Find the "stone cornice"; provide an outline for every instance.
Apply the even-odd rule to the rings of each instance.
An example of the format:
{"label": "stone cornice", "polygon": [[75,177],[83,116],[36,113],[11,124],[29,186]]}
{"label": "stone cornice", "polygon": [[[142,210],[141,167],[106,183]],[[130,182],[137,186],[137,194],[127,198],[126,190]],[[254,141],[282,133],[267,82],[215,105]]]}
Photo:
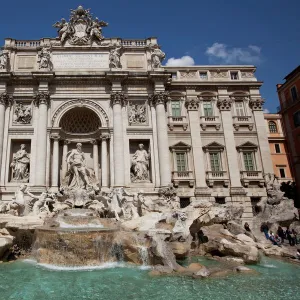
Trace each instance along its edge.
{"label": "stone cornice", "polygon": [[154,82],[162,82],[166,83],[171,77],[171,73],[166,73],[165,71],[163,72],[156,72],[150,71],[148,74],[149,79],[150,79]]}
{"label": "stone cornice", "polygon": [[53,72],[46,72],[40,71],[42,72],[32,72],[32,77],[39,81],[44,82],[49,82],[55,77],[55,73]]}
{"label": "stone cornice", "polygon": [[114,72],[106,72],[105,74],[107,79],[110,80],[111,83],[117,82],[121,82],[128,78],[128,72],[124,71],[116,71]]}

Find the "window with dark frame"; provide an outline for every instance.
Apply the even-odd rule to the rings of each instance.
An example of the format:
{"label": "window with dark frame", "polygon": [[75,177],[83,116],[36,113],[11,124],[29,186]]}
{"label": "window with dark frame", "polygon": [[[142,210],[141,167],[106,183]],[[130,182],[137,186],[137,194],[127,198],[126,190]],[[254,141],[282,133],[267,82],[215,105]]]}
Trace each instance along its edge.
{"label": "window with dark frame", "polygon": [[269,124],[269,132],[272,133],[276,133],[277,131],[277,126],[275,122],[274,121],[270,121]]}
{"label": "window with dark frame", "polygon": [[300,125],[300,111],[296,111],[298,112],[294,113],[293,118],[294,122],[294,126],[297,127],[299,127]]}
{"label": "window with dark frame", "polygon": [[238,72],[233,72],[229,73],[231,74],[231,79],[234,80],[238,80]]}
{"label": "window with dark frame", "polygon": [[277,153],[281,153],[280,144],[275,144],[275,152]]}
{"label": "window with dark frame", "polygon": [[286,178],[285,169],[286,168],[279,168],[280,178]]}
{"label": "window with dark frame", "polygon": [[291,89],[291,94],[293,101],[297,100],[298,96],[297,94],[297,90],[295,86],[294,85]]}

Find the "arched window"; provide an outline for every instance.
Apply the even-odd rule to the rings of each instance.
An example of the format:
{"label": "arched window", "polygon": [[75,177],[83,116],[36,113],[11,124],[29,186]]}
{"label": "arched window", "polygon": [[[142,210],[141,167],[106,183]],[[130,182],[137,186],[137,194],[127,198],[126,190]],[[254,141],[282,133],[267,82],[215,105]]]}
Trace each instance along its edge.
{"label": "arched window", "polygon": [[270,121],[269,124],[269,132],[272,133],[276,133],[277,131],[277,126],[275,122],[274,121]]}

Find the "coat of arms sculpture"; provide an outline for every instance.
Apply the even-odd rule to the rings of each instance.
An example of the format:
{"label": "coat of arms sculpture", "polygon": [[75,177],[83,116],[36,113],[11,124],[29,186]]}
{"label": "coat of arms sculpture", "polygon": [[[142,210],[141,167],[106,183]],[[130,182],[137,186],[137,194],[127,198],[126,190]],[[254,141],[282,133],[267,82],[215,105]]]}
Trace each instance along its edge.
{"label": "coat of arms sculpture", "polygon": [[84,9],[81,5],[78,8],[74,10],[72,8],[69,23],[65,19],[61,19],[52,26],[58,28],[59,39],[62,46],[67,40],[70,45],[91,45],[94,41],[99,45],[103,39],[102,28],[107,26],[109,24],[96,18],[93,19],[89,9]]}

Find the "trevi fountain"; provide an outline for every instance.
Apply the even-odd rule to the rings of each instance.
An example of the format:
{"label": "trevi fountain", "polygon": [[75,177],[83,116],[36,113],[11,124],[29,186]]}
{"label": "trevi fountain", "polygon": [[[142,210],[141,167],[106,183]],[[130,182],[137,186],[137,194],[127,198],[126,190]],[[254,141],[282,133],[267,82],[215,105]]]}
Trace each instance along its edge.
{"label": "trevi fountain", "polygon": [[[263,102],[257,90],[258,83],[253,75],[254,67],[234,66],[244,77],[240,84],[247,87],[249,94],[235,94],[236,88],[224,89],[222,82],[229,70],[222,66],[209,68],[211,83],[215,88],[201,85],[202,67],[169,69],[161,65],[165,55],[155,39],[137,40],[103,38],[102,29],[109,24],[91,16],[90,10],[81,6],[71,11],[70,20],[62,19],[53,25],[58,31],[58,37],[36,41],[19,41],[7,39],[0,57],[0,167],[0,299],[6,299],[219,299],[299,299],[300,271],[294,248],[273,246],[259,231],[263,221],[274,231],[278,225],[300,229],[298,211],[280,189],[280,184],[270,168],[269,154],[265,147],[264,132],[260,133]],[[235,101],[244,101],[253,116],[253,123],[231,124],[231,104]],[[240,171],[238,155],[246,150],[254,152],[260,170],[250,172]],[[206,119],[198,116],[200,104],[210,99],[218,109],[218,116]],[[213,169],[209,158],[217,152],[224,162],[223,169]],[[260,198],[253,208],[250,199],[255,196]],[[239,142],[232,133],[240,129]],[[250,225],[251,231],[245,229],[245,221]],[[255,137],[248,140],[247,130]],[[182,110],[176,115],[178,106]]]}

